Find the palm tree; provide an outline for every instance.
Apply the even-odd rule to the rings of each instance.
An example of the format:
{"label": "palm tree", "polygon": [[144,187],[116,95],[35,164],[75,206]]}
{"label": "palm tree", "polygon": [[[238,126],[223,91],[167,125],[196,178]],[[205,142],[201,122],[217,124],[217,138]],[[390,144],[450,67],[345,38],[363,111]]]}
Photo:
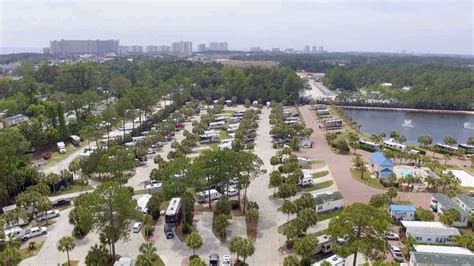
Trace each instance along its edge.
{"label": "palm tree", "polygon": [[68,266],[70,266],[70,261],[69,252],[75,248],[75,241],[73,237],[69,236],[65,236],[60,239],[57,245],[57,249],[61,252],[66,252],[67,254]]}
{"label": "palm tree", "polygon": [[17,265],[19,264],[22,259],[22,255],[17,247],[13,245],[9,244],[7,244],[5,249],[0,253],[0,261],[2,261],[2,265],[10,266]]}
{"label": "palm tree", "polygon": [[151,266],[155,265],[155,262],[159,260],[159,256],[156,252],[157,250],[155,246],[154,246],[152,242],[146,242],[141,245],[139,249],[140,253],[140,254],[137,258],[137,265],[147,266]]}
{"label": "palm tree", "polygon": [[449,153],[445,153],[443,156],[444,160],[444,165],[446,166],[447,165],[447,161],[451,159],[451,155]]}
{"label": "palm tree", "polygon": [[452,136],[446,136],[445,138],[444,136],[443,143],[446,145],[452,146],[456,144],[457,144],[457,139]]}
{"label": "palm tree", "polygon": [[359,168],[361,172],[361,177],[359,178],[363,179],[364,177],[364,173],[368,170],[364,162],[360,167],[361,168]]}
{"label": "palm tree", "polygon": [[364,165],[364,162],[362,158],[360,157],[362,156],[355,156],[353,159],[353,165],[355,169],[359,170],[362,165]]}

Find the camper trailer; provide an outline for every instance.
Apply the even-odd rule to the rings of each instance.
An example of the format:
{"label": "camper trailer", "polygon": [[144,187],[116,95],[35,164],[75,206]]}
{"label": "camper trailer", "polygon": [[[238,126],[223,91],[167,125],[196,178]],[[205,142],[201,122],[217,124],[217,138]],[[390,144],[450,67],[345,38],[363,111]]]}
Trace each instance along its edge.
{"label": "camper trailer", "polygon": [[304,176],[304,177],[300,179],[298,185],[303,187],[308,186],[309,186],[313,185],[313,181],[314,181],[312,176]]}
{"label": "camper trailer", "polygon": [[310,159],[306,157],[299,157],[297,158],[299,166],[305,169],[311,169],[312,163],[311,159]]}

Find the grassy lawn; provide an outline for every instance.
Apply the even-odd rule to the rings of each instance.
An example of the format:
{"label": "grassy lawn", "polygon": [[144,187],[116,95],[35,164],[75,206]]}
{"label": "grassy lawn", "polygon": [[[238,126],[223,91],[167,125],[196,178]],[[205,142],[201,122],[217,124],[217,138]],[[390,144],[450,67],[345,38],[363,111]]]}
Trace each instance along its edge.
{"label": "grassy lawn", "polygon": [[154,266],[165,266],[164,262],[162,261],[161,257],[158,256],[157,260],[154,264]]}
{"label": "grassy lawn", "polygon": [[339,209],[337,210],[336,210],[320,214],[318,214],[318,218],[320,222],[321,221],[333,218],[341,214],[343,210],[344,209]]}
{"label": "grassy lawn", "polygon": [[[79,261],[77,260],[70,260],[70,264],[71,266],[75,266],[79,265]],[[68,262],[67,261],[62,264],[64,266],[68,266]]]}
{"label": "grassy lawn", "polygon": [[320,171],[322,172],[318,172],[311,174],[314,178],[318,178],[323,177],[329,174],[329,171]]}
{"label": "grassy lawn", "polygon": [[228,132],[225,130],[221,130],[219,134],[219,138],[222,140],[224,139],[228,139],[229,135],[228,137]]}
{"label": "grassy lawn", "polygon": [[471,228],[458,228],[458,229],[461,233],[461,235],[473,235],[474,237],[474,233]]}
{"label": "grassy lawn", "polygon": [[31,250],[30,251],[29,247],[22,248],[19,250],[21,255],[22,260],[26,259],[30,257],[36,256],[37,254],[41,249],[44,243],[44,241],[40,241],[42,242],[36,242],[35,249]]}
{"label": "grassy lawn", "polygon": [[210,145],[211,150],[215,150],[214,151],[218,150],[218,144],[216,143]]}
{"label": "grassy lawn", "polygon": [[136,190],[134,191],[134,195],[139,195],[146,194],[148,193],[147,189],[139,189],[141,190]]}
{"label": "grassy lawn", "polygon": [[82,185],[73,185],[69,187],[56,193],[52,193],[55,195],[62,195],[79,192],[84,191],[93,190],[94,188],[90,185],[80,186]]}
{"label": "grassy lawn", "polygon": [[351,173],[352,177],[358,181],[367,185],[375,188],[384,189],[384,186],[380,183],[378,179],[372,178],[370,173],[368,171],[364,172],[363,178],[361,178],[361,170],[351,169]]}
{"label": "grassy lawn", "polygon": [[76,151],[82,148],[82,146],[77,146],[69,145],[67,146],[66,147],[66,152],[63,154],[58,153],[60,152],[55,152],[52,154],[52,158],[49,160],[48,161],[48,166],[50,167],[55,165],[69,156]]}
{"label": "grassy lawn", "polygon": [[474,187],[458,187],[461,193],[465,193],[474,192]]}
{"label": "grassy lawn", "polygon": [[308,192],[316,190],[323,189],[329,187],[334,183],[332,182],[334,181],[331,180],[327,181],[315,184],[309,187],[306,187],[301,190],[304,192]]}
{"label": "grassy lawn", "polygon": [[325,161],[323,160],[314,160],[313,159],[312,164],[325,164]]}

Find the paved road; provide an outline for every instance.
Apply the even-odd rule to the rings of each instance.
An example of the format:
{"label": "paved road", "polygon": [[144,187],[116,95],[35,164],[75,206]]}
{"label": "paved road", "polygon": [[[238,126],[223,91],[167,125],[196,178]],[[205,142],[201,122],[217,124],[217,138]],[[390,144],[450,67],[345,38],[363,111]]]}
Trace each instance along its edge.
{"label": "paved road", "polygon": [[273,168],[270,164],[270,158],[274,155],[276,150],[272,148],[271,138],[269,132],[271,128],[269,121],[270,109],[264,108],[260,116],[259,126],[257,130],[257,137],[255,143],[255,153],[263,160],[264,164],[262,168],[268,171],[264,174],[252,181],[248,189],[248,199],[258,203],[260,211],[260,217],[258,222],[257,235],[255,246],[257,252],[253,257],[248,259],[248,263],[252,265],[278,265],[282,263],[278,252],[281,235],[278,232],[279,217],[277,209],[281,204],[279,200],[270,200],[269,196],[273,194],[273,189],[268,189],[269,175]]}
{"label": "paved road", "polygon": [[[345,205],[349,205],[355,202],[369,202],[371,196],[375,194],[385,193],[384,190],[372,188],[353,179],[350,172],[350,168],[352,167],[352,155],[340,155],[333,153],[327,144],[324,137],[324,132],[319,129],[316,116],[309,106],[300,107],[300,111],[307,126],[312,128],[314,132],[311,136],[311,138],[314,143],[314,148],[302,150],[301,155],[306,156],[314,160],[324,160],[328,166],[331,172],[339,190],[343,194]],[[426,208],[429,207],[431,196],[429,193],[412,193],[398,192],[401,201],[410,200],[414,205]]]}

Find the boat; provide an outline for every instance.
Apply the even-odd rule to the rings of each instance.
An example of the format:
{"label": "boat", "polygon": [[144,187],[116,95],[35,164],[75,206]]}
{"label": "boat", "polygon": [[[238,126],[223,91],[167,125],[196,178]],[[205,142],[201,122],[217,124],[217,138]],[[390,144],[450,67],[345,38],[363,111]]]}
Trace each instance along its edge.
{"label": "boat", "polygon": [[404,123],[401,125],[404,127],[410,127],[410,128],[414,127],[412,123],[412,120],[404,120]]}
{"label": "boat", "polygon": [[474,130],[474,125],[470,122],[465,122],[464,124],[464,128],[467,129],[469,129]]}

